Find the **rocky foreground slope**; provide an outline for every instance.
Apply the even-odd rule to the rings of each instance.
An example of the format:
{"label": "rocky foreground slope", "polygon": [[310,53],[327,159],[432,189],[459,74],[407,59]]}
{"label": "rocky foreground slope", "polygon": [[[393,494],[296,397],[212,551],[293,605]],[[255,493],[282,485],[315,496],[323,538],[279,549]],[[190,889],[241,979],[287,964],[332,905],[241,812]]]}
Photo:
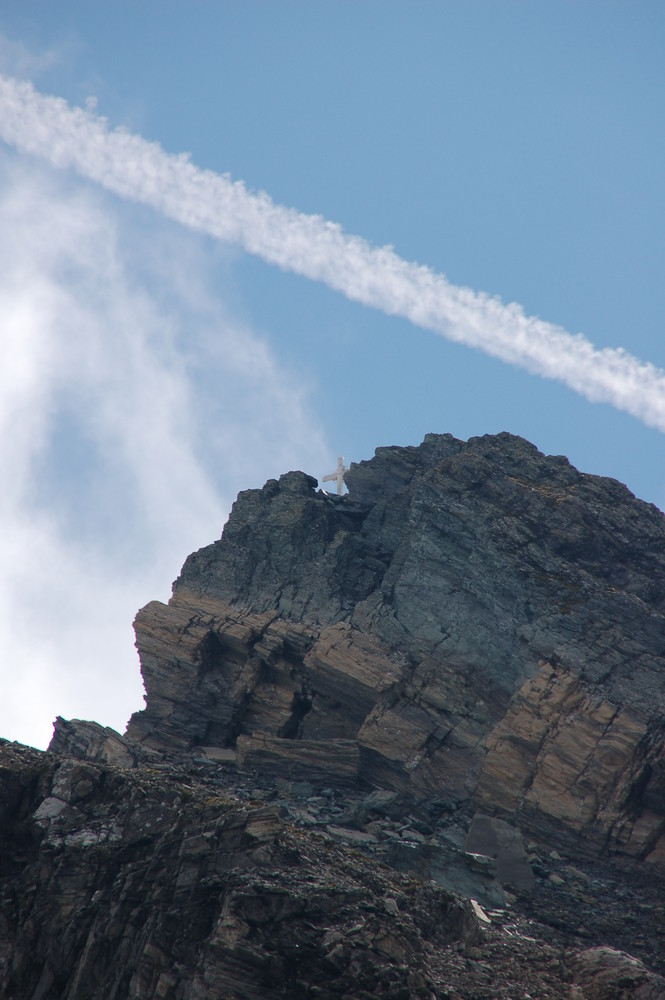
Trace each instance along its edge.
{"label": "rocky foreground slope", "polygon": [[0,993],[12,997],[262,998],[267,997],[665,997],[665,628],[665,517],[616,482],[579,473],[562,457],[545,457],[524,440],[506,434],[461,442],[448,435],[428,435],[420,447],[378,449],[373,460],[351,466],[344,498],[325,494],[305,473],[295,472],[239,495],[221,540],[188,557],[169,604],[149,603],[134,622],[147,700],[122,737],[93,723],[59,720],[48,755],[7,744],[0,751]]}

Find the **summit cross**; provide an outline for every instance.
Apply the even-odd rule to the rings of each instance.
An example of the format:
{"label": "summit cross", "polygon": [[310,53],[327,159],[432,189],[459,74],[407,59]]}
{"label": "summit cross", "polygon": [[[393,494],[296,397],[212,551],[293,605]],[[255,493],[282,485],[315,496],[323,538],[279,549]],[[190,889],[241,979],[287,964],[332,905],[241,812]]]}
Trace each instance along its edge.
{"label": "summit cross", "polygon": [[344,461],[342,455],[338,459],[337,469],[333,473],[323,476],[322,481],[327,482],[336,481],[337,485],[337,493],[339,496],[343,495],[344,485],[344,475],[348,468],[344,466]]}

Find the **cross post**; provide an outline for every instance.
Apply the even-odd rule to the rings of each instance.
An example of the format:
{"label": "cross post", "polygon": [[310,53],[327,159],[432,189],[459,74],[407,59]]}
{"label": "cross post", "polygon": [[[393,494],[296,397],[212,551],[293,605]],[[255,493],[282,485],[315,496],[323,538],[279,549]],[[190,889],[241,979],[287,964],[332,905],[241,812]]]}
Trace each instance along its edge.
{"label": "cross post", "polygon": [[322,481],[325,482],[329,482],[336,481],[337,487],[337,495],[339,496],[343,495],[344,485],[344,475],[348,468],[344,466],[344,461],[342,455],[338,459],[337,469],[333,473],[323,476]]}

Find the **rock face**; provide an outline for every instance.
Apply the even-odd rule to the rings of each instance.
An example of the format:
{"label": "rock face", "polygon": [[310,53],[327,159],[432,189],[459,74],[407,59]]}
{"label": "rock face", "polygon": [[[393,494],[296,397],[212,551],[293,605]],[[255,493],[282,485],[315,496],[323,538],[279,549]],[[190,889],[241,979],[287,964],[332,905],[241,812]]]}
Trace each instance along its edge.
{"label": "rock face", "polygon": [[318,996],[400,996],[395,964],[409,967],[416,995],[430,996],[441,977],[440,960],[429,955],[476,936],[476,920],[469,904],[356,857],[352,866],[344,851],[328,841],[309,839],[286,827],[277,806],[251,806],[146,770],[126,772],[6,747],[0,777],[3,803],[12,798],[15,813],[3,839],[0,956],[2,995],[9,998],[84,997],[234,998]]}
{"label": "rock face", "polygon": [[154,601],[137,614],[135,625],[147,706],[132,717],[124,737],[90,722],[58,719],[49,755],[0,745],[0,993],[12,998],[116,998],[413,997],[665,997],[662,935],[665,929],[665,516],[613,481],[579,473],[562,457],[545,457],[524,440],[506,434],[463,441],[432,434],[417,448],[384,448],[346,473],[347,496],[328,496],[311,477],[297,471],[239,495],[221,540],[188,557],[168,606]]}
{"label": "rock face", "polygon": [[238,748],[241,767],[306,768],[308,759],[329,772],[329,781],[355,778],[362,786],[400,790],[419,798],[435,796],[512,816],[525,831],[593,857],[608,847],[662,864],[665,854],[665,772],[662,761],[665,726],[665,517],[616,482],[578,473],[564,458],[545,457],[524,440],[507,435],[462,441],[430,434],[419,448],[380,448],[372,461],[352,466],[346,477],[349,493],[341,499],[318,491],[312,478],[295,472],[239,496],[221,540],[188,557],[168,607],[153,602],[138,615],[135,626],[147,696],[147,709],[132,718],[127,735],[150,747],[213,745]]}

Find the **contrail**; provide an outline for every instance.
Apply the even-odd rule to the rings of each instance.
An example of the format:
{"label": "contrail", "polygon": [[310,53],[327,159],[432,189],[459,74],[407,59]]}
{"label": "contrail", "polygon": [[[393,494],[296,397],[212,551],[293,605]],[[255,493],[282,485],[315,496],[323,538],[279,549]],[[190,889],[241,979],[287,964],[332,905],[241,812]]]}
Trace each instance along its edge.
{"label": "contrail", "polygon": [[146,204],[188,227],[239,246],[269,262],[325,284],[357,302],[408,319],[416,325],[550,379],[559,380],[593,402],[607,402],[665,433],[665,372],[620,349],[596,349],[587,338],[526,314],[518,303],[504,304],[499,298],[451,284],[443,275],[399,257],[391,247],[376,248],[358,236],[346,234],[339,225],[274,203],[266,193],[250,193],[243,183],[193,165],[188,156],[167,154],[160,146],[120,128],[111,130],[107,120],[57,98],[38,93],[31,84],[0,76],[0,138],[20,151],[39,156],[59,167],[70,167],[123,198]]}

